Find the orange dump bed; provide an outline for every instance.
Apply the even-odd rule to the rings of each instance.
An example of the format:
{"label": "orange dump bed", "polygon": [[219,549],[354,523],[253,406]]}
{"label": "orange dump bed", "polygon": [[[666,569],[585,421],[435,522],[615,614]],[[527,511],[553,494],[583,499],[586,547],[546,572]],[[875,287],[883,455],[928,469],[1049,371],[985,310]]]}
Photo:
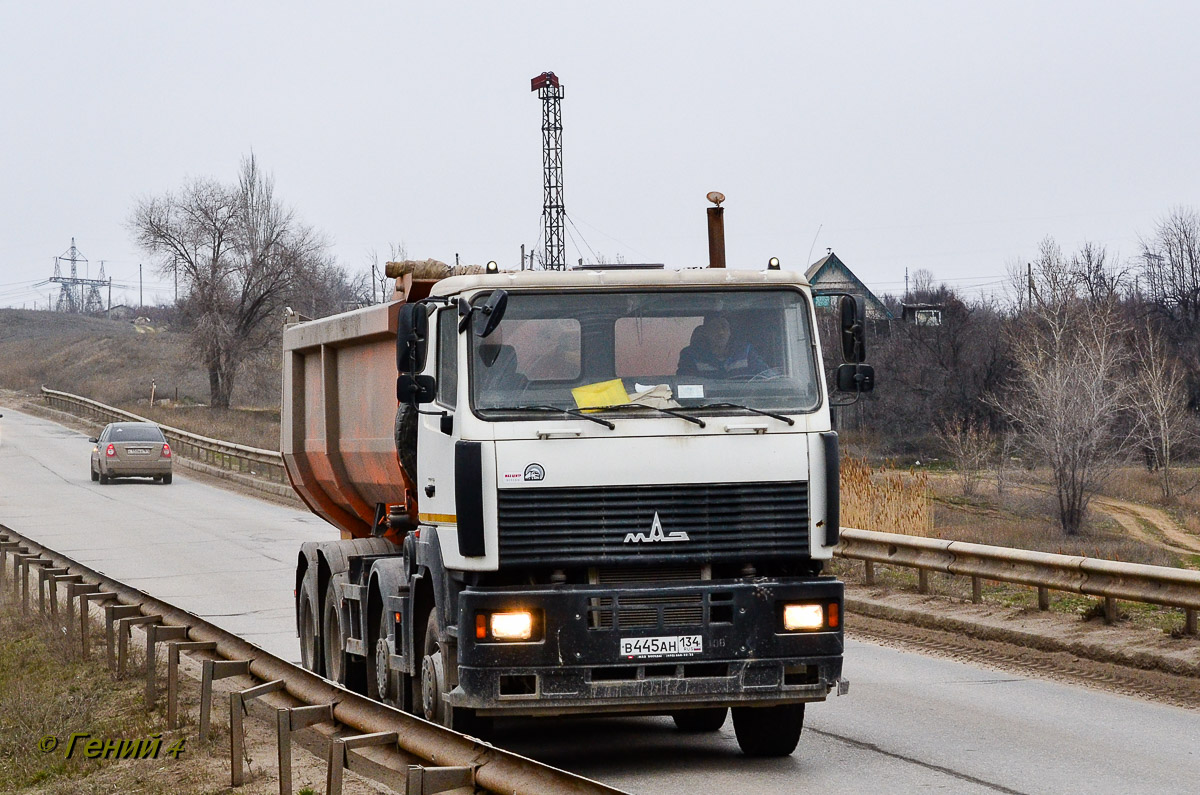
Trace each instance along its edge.
{"label": "orange dump bed", "polygon": [[397,456],[394,435],[396,412],[396,328],[400,302],[396,301],[289,326],[284,334],[281,452],[294,489],[312,511],[340,529],[345,537],[371,537],[378,506],[403,505],[405,512],[416,518],[415,491]]}

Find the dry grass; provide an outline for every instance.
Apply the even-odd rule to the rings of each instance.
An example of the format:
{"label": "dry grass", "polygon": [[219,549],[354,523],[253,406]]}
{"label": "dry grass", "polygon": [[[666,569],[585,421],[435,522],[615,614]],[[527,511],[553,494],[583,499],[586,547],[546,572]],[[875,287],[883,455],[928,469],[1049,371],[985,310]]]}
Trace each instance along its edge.
{"label": "dry grass", "polygon": [[[160,753],[158,759],[120,760],[86,759],[78,746],[70,759],[64,758],[69,738],[73,732],[85,732],[96,738],[138,740],[162,732],[164,750],[181,734],[166,732],[162,714],[145,712],[142,702],[144,685],[138,677],[115,682],[98,655],[91,660],[81,660],[77,647],[68,642],[61,630],[38,616],[22,616],[18,606],[6,600],[0,604],[0,791],[11,792],[35,786],[39,791],[58,792],[112,791],[107,786],[97,789],[83,779],[118,765],[129,771],[121,787],[122,791],[158,792],[174,790],[164,786],[160,775],[156,785],[147,780],[147,770],[174,766],[170,779],[178,781],[186,763]],[[48,736],[57,737],[60,747],[46,754],[38,749],[39,739]],[[195,786],[185,786],[181,791],[195,791]]]}
{"label": "dry grass", "polygon": [[1149,471],[1143,467],[1125,467],[1118,470],[1106,481],[1102,490],[1104,495],[1146,505],[1174,508],[1185,514],[1200,516],[1200,467],[1189,465],[1172,468],[1171,482],[1173,495],[1170,501],[1164,501],[1160,484],[1161,473]]}
{"label": "dry grass", "polygon": [[144,406],[129,409],[158,423],[212,438],[267,450],[278,451],[280,446],[280,412],[276,409],[216,409],[205,406],[159,406],[152,407]]}
{"label": "dry grass", "polygon": [[[156,382],[156,398],[175,400],[185,404],[206,404],[209,398],[208,376],[193,356],[187,335],[164,328],[140,334],[129,322],[43,311],[0,309],[0,386],[33,394],[43,385],[135,411],[148,406],[152,381]],[[271,350],[246,363],[235,382],[234,401],[240,406],[277,408],[281,386],[280,351]]]}
{"label": "dry grass", "polygon": [[929,477],[925,471],[872,468],[865,459],[843,456],[840,468],[841,520],[843,526],[913,535],[930,535],[933,530],[933,515],[930,509]]}

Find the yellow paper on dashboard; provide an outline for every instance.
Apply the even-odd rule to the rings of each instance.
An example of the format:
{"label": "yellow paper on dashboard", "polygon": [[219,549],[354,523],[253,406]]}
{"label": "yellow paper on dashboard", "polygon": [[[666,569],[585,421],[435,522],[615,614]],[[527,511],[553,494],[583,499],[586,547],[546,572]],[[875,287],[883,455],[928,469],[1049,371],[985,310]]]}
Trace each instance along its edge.
{"label": "yellow paper on dashboard", "polygon": [[572,389],[572,394],[578,407],[584,409],[627,404],[630,399],[620,378],[607,381],[594,383]]}

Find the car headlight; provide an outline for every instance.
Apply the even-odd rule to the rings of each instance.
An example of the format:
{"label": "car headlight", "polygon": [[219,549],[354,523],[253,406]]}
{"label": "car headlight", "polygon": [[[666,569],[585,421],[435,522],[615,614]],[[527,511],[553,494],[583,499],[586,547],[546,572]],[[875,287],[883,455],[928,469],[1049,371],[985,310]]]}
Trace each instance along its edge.
{"label": "car headlight", "polygon": [[490,617],[491,636],[497,640],[508,641],[530,640],[533,633],[533,619],[531,613],[526,611],[492,613]]}
{"label": "car headlight", "polygon": [[796,631],[820,629],[825,625],[824,609],[822,604],[786,604],[783,610],[783,626],[786,631]]}

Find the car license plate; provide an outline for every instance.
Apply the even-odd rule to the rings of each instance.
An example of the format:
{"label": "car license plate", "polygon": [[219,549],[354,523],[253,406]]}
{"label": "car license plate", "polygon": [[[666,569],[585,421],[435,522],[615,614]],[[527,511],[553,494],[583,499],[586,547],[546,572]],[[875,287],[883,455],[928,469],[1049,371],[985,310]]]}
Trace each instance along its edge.
{"label": "car license plate", "polygon": [[620,642],[620,652],[623,657],[669,657],[692,656],[702,652],[702,635],[688,635],[683,636],[628,638],[622,638]]}
{"label": "car license plate", "polygon": [[151,452],[151,448],[127,448],[127,452],[132,455],[147,455]]}

